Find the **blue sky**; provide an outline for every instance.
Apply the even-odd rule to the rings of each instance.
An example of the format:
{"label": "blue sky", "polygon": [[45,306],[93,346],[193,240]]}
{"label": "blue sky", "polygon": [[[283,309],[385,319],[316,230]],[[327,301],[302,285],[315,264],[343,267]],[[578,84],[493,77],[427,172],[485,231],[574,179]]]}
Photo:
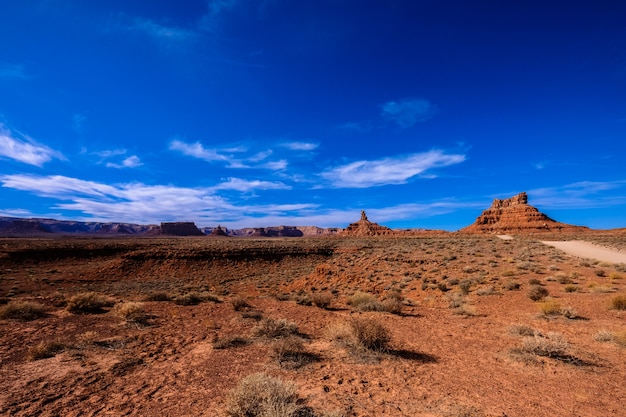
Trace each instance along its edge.
{"label": "blue sky", "polygon": [[224,225],[228,227],[287,225],[347,226],[365,208],[371,220],[395,228],[438,228],[454,231],[471,223],[493,200],[528,191],[530,203],[559,221],[599,228],[626,227],[626,4],[621,1],[487,1],[407,0],[372,1],[332,0],[239,0],[131,1],[32,0],[0,2],[0,215],[8,216],[144,223],[193,220],[200,226]]}

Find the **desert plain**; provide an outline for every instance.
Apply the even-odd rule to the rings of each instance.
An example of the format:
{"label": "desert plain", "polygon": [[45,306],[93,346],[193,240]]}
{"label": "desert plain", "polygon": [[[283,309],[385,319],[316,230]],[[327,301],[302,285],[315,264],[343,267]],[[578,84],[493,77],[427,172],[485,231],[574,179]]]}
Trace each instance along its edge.
{"label": "desert plain", "polygon": [[[125,238],[64,237],[0,239],[0,415],[21,416],[382,416],[626,416],[626,264],[572,255],[541,242],[583,240],[624,255],[626,244],[623,231],[589,231],[580,236],[565,233],[503,236],[455,233],[407,236],[272,238],[147,237]],[[268,398],[271,388],[286,389],[286,395]]]}

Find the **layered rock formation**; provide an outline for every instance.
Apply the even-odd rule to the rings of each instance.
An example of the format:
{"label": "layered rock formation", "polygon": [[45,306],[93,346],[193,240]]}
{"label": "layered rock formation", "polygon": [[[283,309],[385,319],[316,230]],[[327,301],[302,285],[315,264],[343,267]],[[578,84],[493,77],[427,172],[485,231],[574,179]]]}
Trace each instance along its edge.
{"label": "layered rock formation", "polygon": [[508,233],[531,232],[549,232],[586,230],[586,227],[574,226],[563,223],[557,222],[541,212],[536,208],[528,204],[528,198],[526,192],[521,193],[508,199],[495,199],[490,207],[482,213],[472,225],[460,230],[460,232],[477,233],[500,233],[504,234]]}
{"label": "layered rock formation", "polygon": [[361,219],[355,223],[351,223],[346,229],[339,233],[340,235],[357,237],[372,236],[388,235],[393,234],[392,229],[372,222],[368,220],[367,215],[363,209],[361,212]]}
{"label": "layered rock formation", "polygon": [[162,234],[166,235],[175,236],[201,236],[205,234],[197,228],[194,222],[161,222],[161,228]]}

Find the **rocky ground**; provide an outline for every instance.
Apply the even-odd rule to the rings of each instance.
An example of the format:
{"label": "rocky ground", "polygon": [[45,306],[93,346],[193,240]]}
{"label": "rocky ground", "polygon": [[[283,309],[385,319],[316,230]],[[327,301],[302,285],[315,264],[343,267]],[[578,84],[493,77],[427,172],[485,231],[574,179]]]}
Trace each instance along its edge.
{"label": "rocky ground", "polygon": [[[350,237],[279,239],[208,238],[62,239],[0,239],[0,414],[20,416],[120,416],[237,416],[235,403],[243,394],[233,391],[245,377],[259,372],[295,385],[297,416],[624,416],[626,368],[626,265],[570,256],[538,240],[572,240],[579,236],[514,236],[510,241],[487,235],[451,234],[437,237]],[[623,234],[586,232],[584,239],[610,247],[623,248]],[[88,301],[100,301],[99,308],[90,309]]]}

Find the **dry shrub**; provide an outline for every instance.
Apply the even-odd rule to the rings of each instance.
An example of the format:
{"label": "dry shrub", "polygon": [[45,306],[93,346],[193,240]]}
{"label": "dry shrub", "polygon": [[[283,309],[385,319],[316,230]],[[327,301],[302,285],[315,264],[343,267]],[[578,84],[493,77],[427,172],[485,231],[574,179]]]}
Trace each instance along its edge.
{"label": "dry shrub", "polygon": [[43,359],[50,358],[61,352],[66,348],[65,344],[57,340],[55,341],[43,341],[33,346],[28,349],[27,359],[33,361]]}
{"label": "dry shrub", "polygon": [[616,310],[626,310],[626,295],[622,294],[614,296],[611,300],[611,307]]}
{"label": "dry shrub", "polygon": [[565,284],[564,290],[569,293],[577,292],[579,291],[579,287],[577,285],[571,284],[567,284],[566,286]]}
{"label": "dry shrub", "polygon": [[230,392],[227,402],[227,414],[231,417],[292,417],[297,416],[298,411],[303,408],[298,403],[298,398],[295,386],[292,382],[285,382],[277,378],[272,377],[262,373],[257,373],[249,376],[241,380],[235,389]]}
{"label": "dry shrub", "polygon": [[353,335],[351,326],[346,322],[333,322],[327,326],[326,331],[326,336],[331,340],[339,343],[343,345],[350,345],[353,341]]}
{"label": "dry shrub", "polygon": [[329,293],[315,293],[310,296],[310,300],[313,305],[320,308],[325,309],[329,308],[333,298],[331,294]]}
{"label": "dry shrub", "polygon": [[385,311],[394,314],[401,314],[404,306],[403,303],[404,299],[400,291],[396,290],[388,294],[384,301],[382,303],[383,311]]}
{"label": "dry shrub", "polygon": [[243,311],[248,309],[252,306],[243,298],[241,297],[237,297],[231,300],[231,306],[232,304],[234,310],[237,311]]}
{"label": "dry shrub", "polygon": [[380,322],[371,318],[355,317],[349,323],[356,342],[361,346],[369,350],[381,352],[386,350],[391,338],[389,329]]}
{"label": "dry shrub", "polygon": [[147,295],[144,299],[146,301],[153,301],[158,302],[171,301],[172,297],[167,293],[163,291],[158,291],[160,292],[155,292]]}
{"label": "dry shrub", "polygon": [[601,342],[610,342],[615,340],[615,336],[610,332],[606,330],[599,330],[594,336],[594,340]]}
{"label": "dry shrub", "polygon": [[511,291],[518,290],[520,289],[520,285],[518,282],[512,281],[508,281],[503,285],[504,289]]}
{"label": "dry shrub", "polygon": [[614,340],[617,344],[621,346],[626,347],[626,330],[624,330],[614,334]]}
{"label": "dry shrub", "polygon": [[84,348],[91,345],[95,345],[99,336],[99,334],[95,331],[88,331],[77,335],[75,339],[76,343],[76,347],[80,348]]}
{"label": "dry shrub", "polygon": [[224,338],[216,338],[213,342],[213,349],[223,349],[246,346],[252,342],[250,340],[244,337],[240,336],[232,336]]}
{"label": "dry shrub", "polygon": [[475,316],[478,314],[476,309],[474,306],[463,303],[456,308],[452,310],[454,314],[459,315],[471,317]]}
{"label": "dry shrub", "polygon": [[510,334],[518,336],[533,336],[538,333],[532,328],[528,326],[522,325],[514,325],[509,328],[509,330]]}
{"label": "dry shrub", "polygon": [[538,303],[538,307],[541,313],[547,316],[556,315],[560,315],[561,313],[562,308],[560,304],[556,301],[554,300],[548,300]]}
{"label": "dry shrub", "polygon": [[355,310],[360,311],[382,311],[384,310],[383,306],[377,299],[374,295],[367,293],[361,292],[357,292],[352,296],[350,297],[347,303]]}
{"label": "dry shrub", "polygon": [[538,335],[531,337],[523,338],[521,351],[535,355],[545,357],[557,358],[565,356],[569,348],[569,344],[562,338],[562,336],[556,333],[548,333],[546,337]]}
{"label": "dry shrub", "polygon": [[150,317],[145,310],[144,304],[139,302],[125,302],[115,306],[113,310],[116,315],[130,323],[140,324],[144,325],[148,323]]}
{"label": "dry shrub", "polygon": [[488,287],[483,287],[479,289],[476,291],[476,295],[481,296],[495,295],[499,295],[500,293],[496,291],[496,289],[492,286],[486,286]]}
{"label": "dry shrub", "polygon": [[177,296],[173,300],[175,304],[179,305],[188,306],[200,304],[203,300],[200,294],[196,292],[190,292],[185,294]]}
{"label": "dry shrub", "polygon": [[89,292],[85,293],[78,293],[68,299],[67,304],[67,310],[75,314],[88,313],[102,313],[105,307],[110,307],[114,305],[114,301],[106,295],[100,294],[93,292]]}
{"label": "dry shrub", "polygon": [[312,362],[316,359],[315,355],[308,352],[300,338],[291,336],[289,337],[277,340],[272,346],[272,357],[278,362],[280,366],[289,369],[297,369]]}
{"label": "dry shrub", "polygon": [[296,324],[285,319],[280,319],[276,320],[271,318],[264,318],[253,330],[254,335],[258,337],[277,338],[300,335]]}
{"label": "dry shrub", "polygon": [[539,285],[532,285],[529,289],[528,294],[527,294],[530,299],[534,301],[538,301],[544,298],[549,295],[549,293],[547,289]]}
{"label": "dry shrub", "polygon": [[35,302],[25,301],[12,301],[7,304],[0,307],[0,319],[12,319],[24,321],[30,321],[46,316],[46,310],[44,305]]}

